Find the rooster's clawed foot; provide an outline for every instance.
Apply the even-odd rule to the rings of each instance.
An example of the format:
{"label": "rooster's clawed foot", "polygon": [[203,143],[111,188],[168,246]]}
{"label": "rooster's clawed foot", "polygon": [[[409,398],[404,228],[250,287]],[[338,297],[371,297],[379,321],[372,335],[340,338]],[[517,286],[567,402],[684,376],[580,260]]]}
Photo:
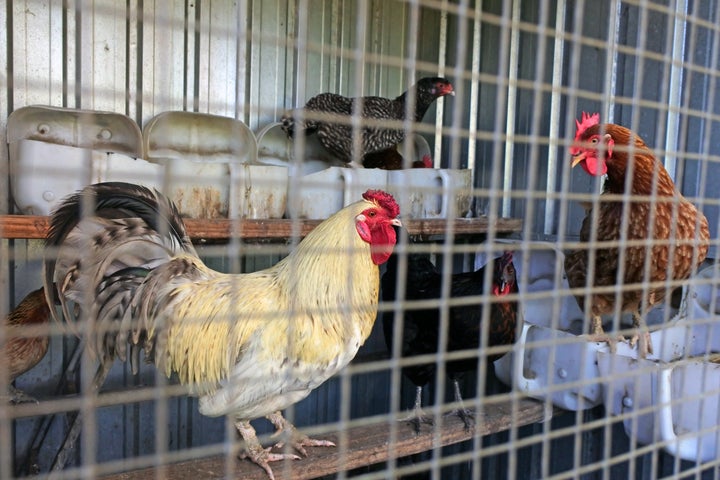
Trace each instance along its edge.
{"label": "rooster's clawed foot", "polygon": [[270,480],[276,480],[268,462],[278,461],[287,459],[296,460],[301,458],[293,454],[286,454],[270,453],[271,447],[263,448],[258,439],[255,431],[248,421],[237,421],[235,425],[243,439],[244,443],[243,450],[239,455],[240,459],[248,458],[265,470]]}
{"label": "rooster's clawed foot", "polygon": [[304,456],[308,456],[305,447],[309,446],[314,447],[332,447],[336,446],[333,442],[326,440],[313,439],[301,433],[288,421],[282,415],[279,411],[267,416],[276,429],[276,433],[272,436],[278,436],[282,435],[286,437],[275,444],[275,448],[283,448],[286,441],[296,450]]}

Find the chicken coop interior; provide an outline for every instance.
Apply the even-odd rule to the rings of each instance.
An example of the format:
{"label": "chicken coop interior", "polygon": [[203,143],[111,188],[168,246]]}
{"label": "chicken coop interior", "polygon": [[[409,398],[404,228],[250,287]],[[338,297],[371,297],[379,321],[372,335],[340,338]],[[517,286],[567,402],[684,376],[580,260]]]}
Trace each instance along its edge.
{"label": "chicken coop interior", "polygon": [[716,262],[720,240],[720,4],[713,0],[266,0],[74,1],[6,0],[0,8],[0,127],[5,143],[0,160],[0,315],[0,478],[140,480],[153,478],[336,479],[720,479],[720,269]]}

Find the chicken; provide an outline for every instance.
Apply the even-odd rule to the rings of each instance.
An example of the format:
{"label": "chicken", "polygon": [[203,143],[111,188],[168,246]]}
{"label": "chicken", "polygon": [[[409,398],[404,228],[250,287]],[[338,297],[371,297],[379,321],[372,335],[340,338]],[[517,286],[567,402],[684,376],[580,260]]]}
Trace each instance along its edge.
{"label": "chicken", "polygon": [[394,146],[393,148],[366,154],[363,158],[363,166],[366,168],[376,168],[388,170],[397,170],[409,167],[412,168],[433,168],[433,163],[430,155],[424,155],[421,160],[415,160],[409,165],[405,165],[404,158]]}
{"label": "chicken", "polygon": [[[491,302],[481,300],[468,304],[454,306],[449,309],[447,340],[445,351],[452,352],[499,346],[510,345],[515,342],[517,323],[517,298],[503,299],[507,295],[519,292],[511,252],[505,252],[501,257],[493,261],[492,287],[486,291],[484,287],[485,266],[473,272],[455,274],[450,277],[450,297],[454,299],[462,297],[479,297],[490,292],[494,297]],[[440,310],[433,308],[416,309],[409,303],[402,313],[402,331],[401,352],[402,358],[437,353],[440,336]],[[408,253],[407,258],[407,269],[405,273],[405,300],[416,301],[442,298],[442,276],[426,255]],[[412,414],[408,418],[418,433],[422,422],[428,422],[422,410],[422,388],[434,378],[436,364],[433,362],[404,366],[402,372],[416,387],[416,398]],[[473,357],[448,361],[445,366],[448,377],[453,381],[455,400],[459,407],[452,412],[461,418],[467,428],[471,428],[473,415],[462,406],[459,381],[463,373],[477,369],[479,359]],[[386,271],[381,280],[383,302],[392,302],[397,299],[398,269],[398,255],[394,253],[388,261]],[[389,310],[383,313],[383,328],[388,349],[392,352],[395,327],[395,311]],[[483,309],[489,302],[490,306],[487,342],[481,342]],[[488,353],[487,362],[493,362],[503,353]]]}
{"label": "chicken", "polygon": [[46,289],[56,283],[64,319],[72,328],[84,315],[91,320],[85,333],[88,345],[102,362],[94,387],[99,388],[108,365],[117,357],[124,361],[129,355],[135,371],[140,349],[166,376],[175,373],[191,394],[199,396],[199,413],[209,416],[231,415],[244,442],[245,455],[262,467],[270,478],[274,478],[269,462],[299,456],[271,452],[261,446],[249,420],[266,416],[300,454],[306,455],[304,446],[333,446],[331,442],[309,439],[283,418],[280,411],[296,403],[350,362],[370,333],[376,317],[379,292],[379,266],[389,258],[396,238],[392,225],[399,225],[399,207],[391,195],[379,190],[367,190],[362,200],[347,206],[316,227],[291,253],[271,268],[248,274],[223,274],[210,269],[198,258],[175,206],[161,194],[139,186],[122,183],[101,183],[89,187],[65,200],[52,216],[45,270]]}
{"label": "chicken", "polygon": [[[359,165],[359,161],[352,162],[368,154],[392,148],[404,140],[406,133],[400,123],[406,119],[408,97],[414,94],[413,116],[407,120],[420,122],[431,104],[439,97],[454,94],[453,86],[448,80],[438,77],[426,77],[419,80],[411,89],[394,99],[371,96],[356,98],[350,98],[332,93],[322,93],[311,98],[302,109],[302,121],[296,119],[297,115],[296,111],[286,113],[281,120],[283,129],[290,138],[303,130],[307,136],[316,132],[319,141],[326,149],[343,161]],[[352,117],[359,117],[362,121],[359,132],[357,156],[354,147],[355,138]]]}
{"label": "chicken", "polygon": [[[668,173],[641,138],[626,128],[615,124],[599,125],[599,114],[590,115],[583,113],[581,121],[576,121],[577,129],[574,145],[570,149],[573,167],[579,165],[591,176],[607,175],[597,211],[597,225],[592,226],[593,212],[588,209],[580,231],[580,242],[598,243],[592,266],[588,249],[582,248],[567,254],[564,265],[570,288],[591,288],[615,286],[619,281],[623,286],[621,295],[611,291],[591,292],[587,303],[584,295],[575,296],[580,306],[592,318],[591,340],[608,341],[614,349],[615,338],[604,334],[601,315],[614,313],[616,301],[620,301],[619,311],[632,313],[635,333],[631,340],[633,347],[637,342],[639,355],[644,358],[652,349],[644,315],[655,305],[662,303],[668,292],[666,282],[685,280],[701,264],[708,252],[709,231],[707,218],[679,193]],[[626,174],[631,163],[633,176],[629,183],[630,191],[626,192]],[[625,193],[633,195],[632,201],[606,197]],[[593,270],[592,281],[587,278],[591,265]],[[624,232],[622,223],[625,216],[627,225]],[[606,243],[622,241],[622,246]],[[620,264],[622,252],[625,261]]]}
{"label": "chicken", "polygon": [[11,384],[18,376],[28,371],[40,362],[47,352],[49,341],[48,332],[42,327],[46,327],[51,315],[45,296],[44,290],[41,288],[28,294],[4,320],[4,344],[0,345],[0,368],[7,370],[8,378],[9,401],[13,403],[35,402],[36,400],[14,388]]}

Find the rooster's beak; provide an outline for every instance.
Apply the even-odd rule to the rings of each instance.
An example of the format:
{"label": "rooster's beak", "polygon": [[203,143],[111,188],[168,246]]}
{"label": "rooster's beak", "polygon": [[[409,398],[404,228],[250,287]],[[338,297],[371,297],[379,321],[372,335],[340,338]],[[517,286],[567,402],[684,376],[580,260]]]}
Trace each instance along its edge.
{"label": "rooster's beak", "polygon": [[573,159],[571,165],[573,168],[583,161],[583,159],[584,161],[586,156],[584,152],[573,157]]}
{"label": "rooster's beak", "polygon": [[391,219],[390,224],[400,228],[403,226],[401,222],[398,218],[396,218],[392,220]]}

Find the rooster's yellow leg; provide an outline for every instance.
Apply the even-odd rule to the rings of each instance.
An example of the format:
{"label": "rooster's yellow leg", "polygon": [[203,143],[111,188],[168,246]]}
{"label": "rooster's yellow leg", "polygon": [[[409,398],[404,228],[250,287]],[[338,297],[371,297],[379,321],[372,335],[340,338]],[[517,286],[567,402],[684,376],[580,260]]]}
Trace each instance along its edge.
{"label": "rooster's yellow leg", "polygon": [[335,445],[332,441],[313,439],[301,433],[295,428],[293,424],[286,420],[279,410],[267,416],[268,420],[275,426],[276,430],[275,436],[280,435],[284,435],[285,439],[280,441],[275,446],[282,449],[286,438],[294,449],[300,452],[303,456],[307,456],[307,452],[304,447],[309,446],[317,446],[334,447]]}
{"label": "rooster's yellow leg", "polygon": [[630,340],[630,344],[633,348],[637,342],[638,345],[638,354],[639,358],[646,358],[649,353],[653,353],[653,351],[650,333],[644,320],[638,312],[633,312],[632,316],[633,322],[633,327],[635,328],[635,332]]}
{"label": "rooster's yellow leg", "polygon": [[236,421],[235,425],[244,441],[243,451],[240,455],[240,458],[248,458],[265,470],[270,480],[276,479],[268,462],[290,459],[296,460],[301,458],[293,454],[282,454],[270,453],[272,446],[264,449],[257,438],[255,430],[248,421]]}

